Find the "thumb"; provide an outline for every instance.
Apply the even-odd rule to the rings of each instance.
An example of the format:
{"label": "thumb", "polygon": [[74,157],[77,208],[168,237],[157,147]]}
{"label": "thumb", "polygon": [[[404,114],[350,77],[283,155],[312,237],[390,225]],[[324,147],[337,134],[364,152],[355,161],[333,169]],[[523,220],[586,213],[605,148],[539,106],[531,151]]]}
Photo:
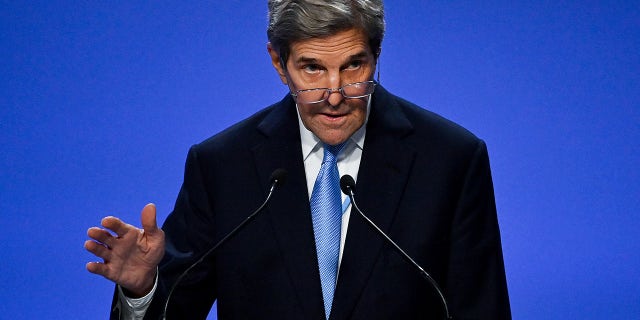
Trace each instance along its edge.
{"label": "thumb", "polygon": [[156,209],[155,204],[149,203],[142,209],[141,214],[141,222],[144,232],[151,234],[157,232],[158,229],[156,215]]}

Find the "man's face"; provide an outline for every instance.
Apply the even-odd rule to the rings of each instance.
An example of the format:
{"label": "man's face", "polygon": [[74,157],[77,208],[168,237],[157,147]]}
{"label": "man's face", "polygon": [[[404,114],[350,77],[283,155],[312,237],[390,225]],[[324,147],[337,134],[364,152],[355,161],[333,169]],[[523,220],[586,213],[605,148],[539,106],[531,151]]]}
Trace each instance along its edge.
{"label": "man's face", "polygon": [[[350,29],[325,38],[314,38],[293,43],[290,47],[290,53],[286,69],[282,68],[278,53],[269,46],[268,48],[274,65],[284,83],[288,85],[291,91],[319,88],[338,88],[346,84],[372,80],[376,62],[368,43],[368,39],[364,32],[356,29]],[[366,108],[369,97],[350,99],[345,99],[339,91],[334,91],[329,95],[327,100],[316,104],[307,104],[297,101],[298,108],[303,124],[321,140],[325,143],[332,145],[344,142],[363,125],[366,117]]]}

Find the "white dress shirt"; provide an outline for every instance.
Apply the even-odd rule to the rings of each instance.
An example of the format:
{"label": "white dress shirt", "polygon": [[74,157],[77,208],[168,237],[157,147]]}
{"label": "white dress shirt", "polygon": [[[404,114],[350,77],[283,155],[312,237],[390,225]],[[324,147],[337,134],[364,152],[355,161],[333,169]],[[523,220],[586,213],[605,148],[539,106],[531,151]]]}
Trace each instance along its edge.
{"label": "white dress shirt", "polygon": [[[324,154],[324,147],[319,138],[304,126],[298,110],[298,117],[302,151],[309,198],[311,196],[316,178],[319,172],[322,162]],[[341,177],[346,174],[351,175],[357,182],[357,177],[364,144],[366,128],[366,123],[368,120],[371,100],[369,97],[368,102],[365,122],[348,140],[344,148],[338,156],[337,163],[339,174]],[[156,283],[150,293],[141,298],[130,298],[125,295],[118,285],[119,302],[122,312],[122,319],[127,320],[142,320],[156,290],[157,280],[156,275]],[[351,208],[351,205],[343,206],[343,212],[341,228],[341,238],[339,258],[338,264],[340,265],[342,258]],[[348,197],[342,193],[343,204],[348,203]]]}
{"label": "white dress shirt", "polygon": [[[314,185],[321,166],[324,154],[324,146],[320,139],[303,125],[302,120],[298,114],[303,159],[304,163],[309,198],[311,197]],[[347,174],[351,176],[357,181],[357,176],[364,144],[366,127],[366,123],[359,129],[348,139],[346,144],[341,152],[338,156],[337,164],[340,177]],[[343,205],[343,212],[341,228],[341,238],[339,258],[339,266],[342,258],[351,208],[351,204],[345,208]],[[343,204],[348,201],[348,198],[343,192],[342,197]]]}

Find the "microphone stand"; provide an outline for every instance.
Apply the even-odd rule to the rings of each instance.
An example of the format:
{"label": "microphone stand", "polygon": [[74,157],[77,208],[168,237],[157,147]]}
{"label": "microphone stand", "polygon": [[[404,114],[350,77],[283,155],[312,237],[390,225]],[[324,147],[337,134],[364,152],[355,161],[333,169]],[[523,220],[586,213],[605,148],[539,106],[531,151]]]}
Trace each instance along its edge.
{"label": "microphone stand", "polygon": [[234,235],[255,217],[268,203],[277,185],[285,182],[287,173],[285,169],[276,169],[271,176],[271,180],[272,182],[267,196],[264,202],[256,210],[225,236],[207,251],[195,262],[184,271],[180,275],[174,283],[170,290],[162,312],[162,319],[166,320],[166,314],[171,296],[177,286],[188,273],[190,271],[212,253],[221,245]]}
{"label": "microphone stand", "polygon": [[436,291],[442,303],[445,314],[445,319],[449,320],[453,319],[449,313],[447,302],[441,289],[433,277],[427,272],[401,248],[384,232],[360,210],[355,201],[354,192],[355,182],[350,175],[346,175],[341,178],[341,188],[344,193],[349,196],[350,199],[353,206],[356,210],[374,230],[388,242],[398,252],[404,260],[415,267],[424,279],[428,281]]}

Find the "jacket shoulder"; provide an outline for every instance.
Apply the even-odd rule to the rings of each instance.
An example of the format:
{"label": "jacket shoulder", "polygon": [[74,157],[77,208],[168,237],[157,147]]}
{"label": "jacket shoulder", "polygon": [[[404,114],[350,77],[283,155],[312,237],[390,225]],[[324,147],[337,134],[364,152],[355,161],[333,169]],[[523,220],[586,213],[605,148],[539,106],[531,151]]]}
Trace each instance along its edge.
{"label": "jacket shoulder", "polygon": [[397,110],[397,118],[401,118],[405,121],[410,133],[407,137],[419,150],[421,146],[436,146],[447,149],[468,148],[475,149],[482,141],[479,137],[461,125],[434,112],[426,109],[398,96],[385,92],[387,96],[384,100],[387,105],[382,107]]}

